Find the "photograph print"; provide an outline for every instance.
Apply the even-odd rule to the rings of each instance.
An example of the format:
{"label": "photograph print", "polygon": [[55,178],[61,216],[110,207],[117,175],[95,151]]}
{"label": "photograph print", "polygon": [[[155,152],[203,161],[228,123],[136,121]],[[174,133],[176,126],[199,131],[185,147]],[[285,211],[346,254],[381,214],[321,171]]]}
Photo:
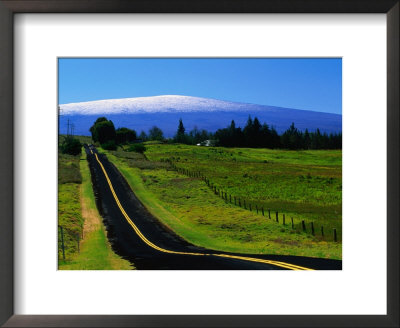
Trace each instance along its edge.
{"label": "photograph print", "polygon": [[342,270],[342,58],[58,58],[58,270]]}

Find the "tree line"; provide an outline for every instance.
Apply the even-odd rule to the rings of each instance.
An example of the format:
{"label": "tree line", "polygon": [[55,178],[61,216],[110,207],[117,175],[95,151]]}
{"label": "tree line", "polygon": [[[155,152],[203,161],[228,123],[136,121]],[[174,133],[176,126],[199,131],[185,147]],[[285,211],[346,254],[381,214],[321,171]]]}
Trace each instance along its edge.
{"label": "tree line", "polygon": [[188,144],[192,145],[196,144],[200,144],[206,140],[210,140],[212,145],[226,147],[268,148],[275,149],[279,148],[284,149],[296,150],[303,149],[342,149],[342,137],[341,133],[329,134],[325,133],[321,133],[319,129],[313,132],[307,130],[303,131],[298,130],[293,123],[283,134],[279,135],[275,128],[266,124],[261,124],[256,116],[253,120],[250,115],[244,128],[237,127],[233,119],[227,128],[219,129],[214,133],[210,133],[204,130],[194,129],[186,134],[182,120],[179,121],[178,128],[172,142]]}
{"label": "tree line", "polygon": [[300,149],[342,149],[342,137],[341,133],[329,134],[325,133],[321,133],[319,129],[313,132],[306,130],[304,132],[297,129],[293,123],[283,134],[279,135],[274,127],[270,127],[265,123],[262,125],[256,116],[253,120],[250,116],[244,128],[236,127],[234,120],[227,128],[216,130],[215,137],[218,146],[231,147],[267,148],[279,148],[295,150]]}
{"label": "tree line", "polygon": [[100,143],[103,148],[108,149],[116,149],[117,145],[121,145],[151,140],[192,145],[201,144],[209,140],[208,145],[227,147],[271,148],[279,148],[296,150],[299,149],[342,149],[342,137],[341,133],[329,134],[325,133],[321,133],[319,129],[310,133],[307,128],[305,131],[298,130],[293,123],[286,131],[279,135],[275,128],[265,123],[261,124],[257,116],[253,119],[249,116],[246,124],[243,128],[237,127],[233,119],[229,126],[223,129],[219,129],[214,133],[209,132],[204,129],[200,130],[196,127],[187,133],[181,118],[176,132],[173,138],[166,139],[162,130],[158,126],[153,126],[146,134],[143,130],[138,137],[136,131],[123,127],[115,129],[113,122],[104,117],[98,118],[90,129],[93,141]]}

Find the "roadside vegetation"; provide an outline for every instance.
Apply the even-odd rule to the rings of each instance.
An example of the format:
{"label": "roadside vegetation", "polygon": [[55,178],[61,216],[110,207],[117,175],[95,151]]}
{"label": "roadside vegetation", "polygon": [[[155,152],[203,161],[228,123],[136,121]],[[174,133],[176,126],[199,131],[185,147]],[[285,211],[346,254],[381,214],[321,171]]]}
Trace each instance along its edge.
{"label": "roadside vegetation", "polygon": [[82,235],[83,225],[84,219],[83,221],[80,199],[80,189],[82,181],[82,177],[80,171],[80,156],[75,156],[59,153],[58,164],[58,221],[59,259],[62,260],[61,243],[61,226],[63,231],[65,255],[66,260],[69,260],[77,251],[77,238]]}
{"label": "roadside vegetation", "polygon": [[[96,207],[88,164],[86,160],[86,153],[83,151],[81,156],[76,156],[65,154],[59,151],[58,198],[58,262],[60,270],[91,270],[132,269],[133,267],[130,262],[121,258],[113,252],[107,238],[105,230],[100,216]],[[63,258],[61,240],[61,226],[63,231],[65,261]],[[87,142],[88,137],[73,137],[80,142]]]}
{"label": "roadside vegetation", "polygon": [[[144,205],[163,223],[191,243],[212,249],[244,253],[279,254],[341,259],[341,151],[296,151],[261,149],[209,147],[201,147],[178,144],[165,144],[152,142],[145,144],[146,151],[142,154],[127,148],[106,152],[109,158],[121,172]],[[253,205],[252,210],[236,205],[231,201],[218,197],[202,178],[191,175],[186,172],[197,172],[206,177],[221,190],[246,200]],[[316,232],[323,224],[326,236],[311,233],[309,223],[313,221]],[[338,231],[338,242],[333,242],[332,233],[333,226]],[[308,223],[305,232],[301,229],[301,223],[304,219]],[[275,211],[279,212],[279,223],[275,222]],[[286,214],[286,225],[282,224],[282,213]],[[272,218],[267,218],[267,209],[270,209]],[[294,217],[294,229],[290,223],[290,217]],[[264,216],[260,213],[262,207],[265,211]],[[257,204],[259,213],[254,209]],[[184,169],[184,173],[178,169]]]}

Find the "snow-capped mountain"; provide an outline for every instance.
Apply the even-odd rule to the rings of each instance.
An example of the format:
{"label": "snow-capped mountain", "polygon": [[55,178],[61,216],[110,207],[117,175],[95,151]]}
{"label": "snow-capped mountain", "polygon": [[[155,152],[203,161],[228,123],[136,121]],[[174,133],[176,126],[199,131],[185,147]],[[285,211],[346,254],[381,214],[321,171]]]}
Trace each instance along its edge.
{"label": "snow-capped mountain", "polygon": [[76,134],[89,135],[89,129],[98,116],[105,116],[113,121],[116,127],[126,127],[134,129],[139,133],[143,130],[147,132],[154,124],[162,129],[166,137],[172,137],[176,130],[181,117],[188,132],[195,127],[212,132],[229,125],[231,120],[235,120],[237,126],[244,126],[249,116],[257,116],[260,121],[276,128],[279,133],[286,130],[293,121],[300,130],[308,128],[311,132],[318,128],[323,132],[341,132],[341,115],[271,106],[234,102],[205,98],[174,95],[164,95],[160,96],[101,100],[87,102],[64,104],[60,105],[60,133],[65,133],[67,120],[73,123]]}
{"label": "snow-capped mountain", "polygon": [[64,104],[59,106],[63,114],[68,115],[78,114],[85,115],[110,114],[128,114],[151,113],[161,113],[196,112],[239,111],[250,111],[268,109],[273,109],[277,107],[234,102],[225,101],[213,99],[187,96],[173,95],[161,95],[163,96],[113,99],[76,103]]}

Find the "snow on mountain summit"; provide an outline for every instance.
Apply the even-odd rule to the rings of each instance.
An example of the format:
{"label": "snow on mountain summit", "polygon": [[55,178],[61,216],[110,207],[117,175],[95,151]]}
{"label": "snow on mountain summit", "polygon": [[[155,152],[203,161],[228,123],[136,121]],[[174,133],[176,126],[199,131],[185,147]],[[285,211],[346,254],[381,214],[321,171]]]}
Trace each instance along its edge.
{"label": "snow on mountain summit", "polygon": [[74,132],[81,135],[90,135],[89,130],[98,116],[105,116],[113,121],[116,127],[126,127],[138,131],[147,131],[155,125],[164,131],[165,137],[172,137],[176,132],[179,120],[183,120],[185,128],[189,131],[195,127],[209,131],[214,132],[229,125],[233,119],[237,126],[244,127],[249,116],[258,118],[262,123],[266,122],[270,126],[274,126],[279,133],[283,132],[293,123],[301,130],[313,131],[317,128],[326,133],[341,131],[341,115],[328,113],[271,106],[225,101],[213,99],[187,96],[171,95],[163,95],[160,96],[102,100],[67,104],[60,105],[59,125],[61,133],[66,133],[70,123],[74,123]]}
{"label": "snow on mountain summit", "polygon": [[258,105],[218,100],[206,98],[175,95],[162,95],[160,96],[116,99],[103,100],[75,103],[64,104],[60,105],[61,113],[65,115],[74,115],[78,114],[83,115],[112,114],[167,113],[190,112],[241,111],[259,110],[262,108],[268,108],[269,106]]}

